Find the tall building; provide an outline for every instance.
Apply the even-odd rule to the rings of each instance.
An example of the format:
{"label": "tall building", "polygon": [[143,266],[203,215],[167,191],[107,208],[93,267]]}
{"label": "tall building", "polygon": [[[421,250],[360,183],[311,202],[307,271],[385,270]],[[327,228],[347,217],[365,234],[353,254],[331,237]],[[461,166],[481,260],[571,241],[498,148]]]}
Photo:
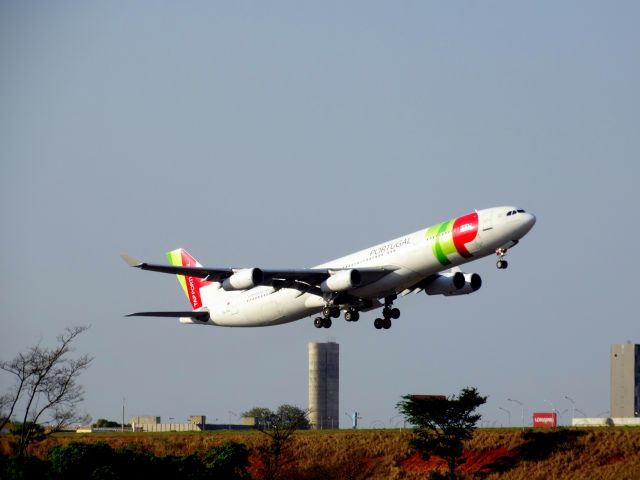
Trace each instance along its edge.
{"label": "tall building", "polygon": [[611,399],[610,414],[612,418],[629,417],[640,417],[640,345],[628,343],[611,345]]}
{"label": "tall building", "polygon": [[312,428],[317,429],[331,429],[339,427],[339,346],[336,342],[320,343],[309,342],[308,346],[309,364],[309,376],[308,395],[309,417]]}

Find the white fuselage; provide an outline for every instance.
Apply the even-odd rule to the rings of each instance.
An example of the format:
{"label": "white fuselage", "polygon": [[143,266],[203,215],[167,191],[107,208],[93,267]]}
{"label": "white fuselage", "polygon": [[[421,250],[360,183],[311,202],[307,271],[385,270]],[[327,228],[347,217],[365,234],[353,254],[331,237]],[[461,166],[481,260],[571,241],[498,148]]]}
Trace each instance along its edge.
{"label": "white fuselage", "polygon": [[[536,220],[534,216],[524,212],[507,216],[507,213],[515,211],[515,207],[496,207],[477,211],[478,224],[476,237],[465,246],[471,256],[464,257],[456,252],[448,253],[449,264],[445,265],[433,254],[434,241],[446,242],[453,231],[445,231],[439,234],[428,234],[432,229],[426,228],[325,263],[314,268],[338,268],[393,267],[393,271],[384,276],[378,281],[350,290],[349,294],[356,298],[373,300],[375,306],[380,306],[378,299],[400,293],[430,276],[471,261],[493,254],[500,248],[510,248],[531,229]],[[320,312],[326,303],[322,296],[289,288],[276,289],[262,286],[242,291],[224,291],[217,282],[201,289],[203,308],[210,312],[211,320],[206,324],[235,327],[250,327],[275,325],[294,321]],[[181,323],[197,323],[188,318],[182,318]]]}

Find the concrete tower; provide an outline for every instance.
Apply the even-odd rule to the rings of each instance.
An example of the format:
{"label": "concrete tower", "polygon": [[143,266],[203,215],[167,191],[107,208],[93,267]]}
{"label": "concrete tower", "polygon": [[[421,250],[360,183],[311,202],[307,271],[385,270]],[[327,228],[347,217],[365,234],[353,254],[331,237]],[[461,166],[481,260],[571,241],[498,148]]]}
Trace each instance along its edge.
{"label": "concrete tower", "polygon": [[339,424],[339,346],[336,342],[320,343],[310,342],[308,346],[309,364],[309,372],[308,401],[310,422],[313,429],[327,429],[338,428]]}
{"label": "concrete tower", "polygon": [[640,345],[628,343],[611,345],[611,401],[610,414],[612,418],[629,417],[636,417],[640,416]]}

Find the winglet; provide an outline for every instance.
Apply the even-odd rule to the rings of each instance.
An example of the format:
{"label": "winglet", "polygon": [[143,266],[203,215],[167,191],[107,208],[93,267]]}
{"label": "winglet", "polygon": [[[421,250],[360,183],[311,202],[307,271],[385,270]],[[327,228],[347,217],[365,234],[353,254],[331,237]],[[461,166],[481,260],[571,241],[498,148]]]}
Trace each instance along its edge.
{"label": "winglet", "polygon": [[138,267],[144,263],[128,255],[122,253],[121,257],[129,266],[134,267]]}

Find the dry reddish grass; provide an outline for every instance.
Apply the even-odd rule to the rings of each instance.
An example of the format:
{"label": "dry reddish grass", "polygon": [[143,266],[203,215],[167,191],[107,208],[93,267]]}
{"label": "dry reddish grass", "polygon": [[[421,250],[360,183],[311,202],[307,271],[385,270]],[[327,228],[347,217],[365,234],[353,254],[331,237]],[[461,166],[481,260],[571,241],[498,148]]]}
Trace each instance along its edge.
{"label": "dry reddish grass", "polygon": [[[479,430],[468,443],[464,461],[459,470],[471,478],[530,480],[554,478],[589,479],[640,479],[640,428],[601,429],[561,431],[554,436],[553,432],[539,432],[526,441],[519,430]],[[442,460],[435,457],[426,462],[408,448],[409,432],[381,430],[359,431],[342,430],[327,432],[302,432],[295,434],[285,454],[287,461],[283,467],[282,478],[309,480],[327,478],[354,479],[413,479],[424,478],[428,472],[447,468]],[[31,447],[31,453],[42,458],[52,446],[73,441],[93,442],[103,441],[115,448],[128,446],[139,451],[147,451],[159,456],[199,453],[230,440],[246,444],[252,453],[252,474],[258,479],[261,471],[257,448],[268,441],[267,437],[259,432],[214,432],[210,433],[112,434],[59,434]],[[10,454],[9,437],[3,435],[0,439],[0,453]]]}

